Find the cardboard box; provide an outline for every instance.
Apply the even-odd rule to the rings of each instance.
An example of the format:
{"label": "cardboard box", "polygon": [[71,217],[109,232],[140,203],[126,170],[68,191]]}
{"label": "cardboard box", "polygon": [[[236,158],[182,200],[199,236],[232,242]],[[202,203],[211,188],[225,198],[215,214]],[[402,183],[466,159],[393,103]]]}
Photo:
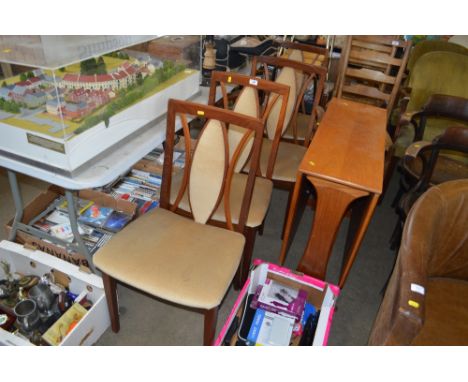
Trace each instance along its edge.
{"label": "cardboard box", "polygon": [[[56,259],[41,251],[26,249],[19,244],[4,240],[0,242],[0,261],[7,261],[10,266],[11,273],[17,272],[21,274],[42,276],[46,273],[58,273],[67,278],[69,290],[74,294],[79,295],[83,292],[93,305],[70,332],[64,336],[59,346],[93,345],[110,325],[110,320],[102,280],[98,275],[84,273],[76,266]],[[0,328],[0,345],[33,345],[24,337],[18,336]],[[0,279],[5,277],[0,268]]]}
{"label": "cardboard box", "polygon": [[[269,263],[265,263],[260,260],[254,260],[255,267],[251,272],[250,277],[246,282],[239,295],[219,335],[214,344],[216,346],[222,345],[231,325],[237,316],[240,322],[241,320],[246,301],[248,295],[254,294],[258,286],[265,283],[267,277],[291,288],[302,289],[307,292],[307,301],[316,307],[320,312],[313,342],[314,346],[321,346],[327,344],[329,332],[331,327],[335,306],[336,300],[340,292],[339,287],[303,274],[299,274],[286,268]],[[236,330],[230,341],[230,345],[234,345],[238,339]],[[300,338],[298,337],[292,340],[292,345],[298,345]]]}
{"label": "cardboard box", "polygon": [[[15,242],[22,244],[38,249],[51,255],[76,265],[89,268],[88,262],[84,255],[76,252],[70,252],[65,248],[56,244],[50,243],[30,234],[18,230]],[[64,190],[56,186],[50,186],[47,191],[40,194],[28,204],[24,207],[22,222],[26,224],[42,212],[58,197],[64,195]],[[135,217],[136,205],[128,201],[115,199],[111,196],[94,190],[80,190],[77,195],[81,198],[93,201],[99,205],[112,208]],[[11,231],[13,218],[6,224],[5,229],[8,237]]]}

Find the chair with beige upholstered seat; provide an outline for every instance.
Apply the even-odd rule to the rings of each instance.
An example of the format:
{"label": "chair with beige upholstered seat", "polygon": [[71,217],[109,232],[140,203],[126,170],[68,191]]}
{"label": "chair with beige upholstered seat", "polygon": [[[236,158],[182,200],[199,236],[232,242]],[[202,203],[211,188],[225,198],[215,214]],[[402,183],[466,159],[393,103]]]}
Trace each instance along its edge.
{"label": "chair with beige upholstered seat", "polygon": [[[303,158],[317,128],[315,111],[320,101],[327,69],[288,59],[268,56],[259,56],[252,59],[252,76],[261,71],[266,79],[270,79],[277,83],[286,85],[290,87],[290,96],[288,100],[284,124],[278,124],[279,112],[279,105],[274,105],[266,121],[266,135],[263,142],[260,163],[260,169],[262,176],[272,179],[275,187],[289,190],[289,197],[285,217],[287,216],[292,194],[296,179],[298,167]],[[314,94],[314,100],[311,114],[304,118],[304,124],[306,132],[304,141],[294,143],[281,140],[289,126],[293,125],[293,131],[300,128],[296,124],[301,104],[305,91],[315,81]],[[302,82],[301,89],[297,92],[297,72],[301,74]],[[265,108],[272,102],[267,99]]]}
{"label": "chair with beige upholstered seat", "polygon": [[[250,208],[262,141],[263,122],[259,119],[214,107],[183,101],[170,100],[168,105],[166,143],[160,204],[160,208],[155,209],[136,220],[114,236],[110,242],[96,253],[93,260],[96,266],[102,273],[111,319],[113,332],[120,330],[116,294],[116,280],[162,299],[188,307],[201,310],[204,314],[204,345],[210,345],[214,338],[218,308],[240,265],[246,239],[242,235]],[[252,169],[244,179],[246,185],[242,194],[237,196],[240,206],[235,215],[229,203],[223,204],[227,229],[206,224],[220,205],[222,200],[228,200],[234,171],[241,153],[253,136],[251,152]],[[173,172],[173,159],[176,118],[181,120],[186,146],[186,164],[176,199],[172,201],[170,195]],[[188,116],[204,116],[207,121],[200,133],[195,149],[192,153]],[[245,131],[231,157],[227,140],[226,124],[241,126]],[[192,218],[180,215],[175,212],[186,192]]]}
{"label": "chair with beige upholstered seat", "polygon": [[[285,110],[289,92],[289,87],[271,82],[235,73],[212,71],[209,101],[209,105],[216,105],[246,115],[264,120],[269,111],[260,109],[259,92],[267,96],[273,97],[283,104],[283,117],[278,119],[278,123],[283,123]],[[269,206],[273,187],[272,181],[262,177],[256,177],[252,200],[243,233],[246,239],[246,243],[239,276],[236,280],[240,287],[247,278],[257,231],[263,227],[263,223]],[[233,172],[230,187],[229,196],[232,224],[238,224],[239,213],[242,202],[242,197],[246,182],[247,174],[241,172],[250,155],[252,139],[246,145],[238,160]],[[227,127],[227,136],[230,158],[234,155],[236,149],[245,134],[245,128],[230,123]],[[227,223],[224,208],[225,201],[223,199],[218,208],[207,223],[225,228]],[[190,208],[187,193],[185,193],[180,201],[177,212],[183,215],[189,215]],[[174,176],[171,193],[171,202],[174,202],[183,176]],[[234,103],[228,91],[233,88],[236,90],[237,96]],[[220,99],[218,103],[217,93]]]}

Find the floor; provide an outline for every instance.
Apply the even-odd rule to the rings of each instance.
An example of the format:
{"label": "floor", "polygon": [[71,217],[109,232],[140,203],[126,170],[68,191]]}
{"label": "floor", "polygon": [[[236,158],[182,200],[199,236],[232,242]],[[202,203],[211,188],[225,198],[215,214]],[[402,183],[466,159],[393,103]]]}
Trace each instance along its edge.
{"label": "floor", "polygon": [[[388,242],[397,217],[389,205],[396,192],[398,180],[395,173],[383,203],[377,208],[346,284],[338,298],[336,311],[329,339],[329,345],[366,345],[372,324],[382,298],[382,291],[391,272],[395,256],[394,252],[389,249]],[[117,335],[108,328],[96,345],[200,345],[202,341],[203,318],[201,314],[181,309],[119,285],[118,290],[121,315],[121,330]],[[280,236],[287,197],[287,192],[275,189],[266,221],[263,237],[257,237],[253,257],[272,262],[277,262],[281,245]],[[314,213],[308,208],[303,217],[294,242],[285,263],[286,267],[295,268],[303,251]],[[0,223],[3,227],[14,215],[14,209],[6,173],[0,170]],[[346,218],[338,235],[328,269],[327,280],[333,283],[337,282],[347,223]],[[20,176],[20,184],[25,204],[47,187],[46,183],[27,177]],[[238,294],[231,288],[222,304],[218,319],[218,333]],[[0,230],[0,239],[6,239],[5,230]],[[129,256],[133,249],[129,248]]]}

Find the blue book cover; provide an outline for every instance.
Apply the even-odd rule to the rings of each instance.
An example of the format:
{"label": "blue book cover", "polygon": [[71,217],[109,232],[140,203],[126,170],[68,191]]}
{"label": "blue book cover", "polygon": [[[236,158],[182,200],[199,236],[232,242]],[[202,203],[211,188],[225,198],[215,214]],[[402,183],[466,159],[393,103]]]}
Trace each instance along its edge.
{"label": "blue book cover", "polygon": [[113,232],[117,232],[121,230],[131,219],[132,217],[129,215],[117,211],[113,211],[109,218],[107,220],[103,228]]}
{"label": "blue book cover", "polygon": [[90,207],[78,218],[79,222],[102,228],[113,211],[113,208],[103,207],[95,204]]}
{"label": "blue book cover", "polygon": [[262,325],[265,315],[265,310],[261,309],[257,309],[254,317],[248,334],[247,339],[250,344],[255,345],[257,341]]}

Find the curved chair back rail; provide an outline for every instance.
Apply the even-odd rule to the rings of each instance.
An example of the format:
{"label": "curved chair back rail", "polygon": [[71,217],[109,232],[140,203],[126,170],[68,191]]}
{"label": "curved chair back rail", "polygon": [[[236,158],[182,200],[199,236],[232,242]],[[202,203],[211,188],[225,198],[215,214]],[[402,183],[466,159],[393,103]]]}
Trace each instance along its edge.
{"label": "curved chair back rail", "polygon": [[[301,106],[304,108],[304,95],[306,91],[313,82],[314,86],[314,95],[312,108],[310,117],[307,124],[307,132],[304,141],[304,146],[308,146],[317,128],[317,110],[323,93],[327,69],[322,67],[306,64],[301,62],[278,57],[266,56],[257,56],[252,59],[252,65],[251,76],[257,76],[259,67],[263,69],[263,75],[265,79],[269,79],[276,82],[280,81],[292,88],[289,101],[284,124],[282,131],[276,131],[273,138],[271,129],[269,133],[270,140],[280,139],[286,130],[291,123],[294,139],[297,140],[297,119]],[[295,74],[301,72],[303,76],[302,86],[297,93],[296,89],[296,75],[291,77],[289,74],[292,69]],[[272,113],[271,117],[273,122],[267,121],[267,125],[274,125],[277,117],[278,113]],[[277,133],[280,134],[279,138],[275,138]],[[292,98],[296,95],[295,99]]]}
{"label": "curved chair back rail", "polygon": [[[215,107],[170,99],[168,105],[167,136],[163,173],[163,180],[161,190],[161,207],[175,212],[188,187],[190,205],[192,214],[197,222],[204,223],[210,218],[223,198],[229,200],[229,192],[232,175],[236,166],[241,153],[250,137],[253,136],[252,152],[251,157],[253,171],[249,172],[238,223],[235,230],[243,233],[250,206],[255,179],[255,172],[258,167],[263,133],[263,122],[259,119]],[[186,164],[183,177],[177,198],[171,206],[170,201],[170,195],[172,172],[173,143],[175,133],[176,115],[179,115],[182,123],[186,146]],[[207,121],[202,130],[192,155],[190,135],[186,115],[197,116],[203,116]],[[233,155],[229,156],[229,146],[227,140],[227,124],[241,126],[246,130]],[[227,219],[227,227],[233,231],[234,227],[231,220],[230,204],[225,202],[225,212]],[[207,191],[207,184],[212,185],[211,190]]]}
{"label": "curved chair back rail", "polygon": [[[234,73],[218,72],[214,71],[212,74],[209,99],[209,104],[213,106],[216,102],[216,90],[219,85],[221,90],[224,109],[230,108],[227,90],[227,86],[240,86],[242,89],[235,102],[233,110],[242,114],[251,115],[257,111],[258,115],[267,125],[268,121],[274,130],[273,140],[276,144],[275,148],[272,152],[267,171],[266,177],[270,179],[272,174],[277,153],[279,141],[284,128],[287,109],[290,99],[294,100],[294,96],[291,96],[290,87],[287,85],[258,78]],[[228,130],[229,144],[235,143],[240,137],[240,132],[238,128],[234,126],[234,131],[230,131],[234,125],[230,125]],[[244,153],[251,148],[247,145],[235,170],[238,172],[242,169],[250,156]],[[261,106],[259,103],[258,92],[262,92],[263,98],[263,102]],[[275,110],[277,112],[272,119],[271,117]],[[252,102],[257,102],[253,108]]]}
{"label": "curved chair back rail", "polygon": [[323,66],[324,68],[328,67],[329,59],[329,53],[328,49],[316,46],[285,40],[274,40],[273,44],[277,49],[278,56],[281,57],[285,52],[287,56],[290,50],[297,50],[302,52],[303,54],[304,61],[306,64]]}
{"label": "curved chair back rail", "polygon": [[[369,344],[374,345],[442,344],[446,345],[467,344],[466,320],[461,317],[453,317],[450,312],[466,314],[468,308],[465,296],[459,294],[467,290],[466,284],[468,280],[468,179],[463,179],[444,183],[433,187],[420,197],[411,210],[404,227],[402,242],[395,267],[371,332]],[[436,321],[446,316],[446,322]]]}

